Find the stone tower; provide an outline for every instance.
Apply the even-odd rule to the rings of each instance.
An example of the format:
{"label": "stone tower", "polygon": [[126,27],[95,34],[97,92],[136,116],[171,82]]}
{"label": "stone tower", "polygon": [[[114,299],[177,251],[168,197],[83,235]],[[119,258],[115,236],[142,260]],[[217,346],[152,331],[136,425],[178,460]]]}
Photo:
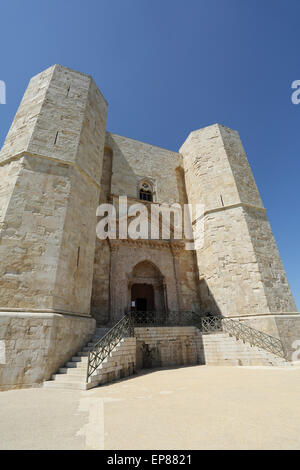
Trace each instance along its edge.
{"label": "stone tower", "polygon": [[[279,315],[293,313],[297,310],[271,229],[252,173],[238,133],[218,124],[190,133],[180,150],[183,156],[187,191],[189,202],[193,204],[202,203],[204,207],[204,222],[204,241],[196,253],[199,272],[202,305],[203,311],[218,313],[231,317],[252,317],[251,321],[265,327],[268,332],[276,332],[264,319],[271,314]],[[195,239],[197,239],[197,226],[200,221],[193,221]]]}
{"label": "stone tower", "polygon": [[[10,372],[0,367],[1,383],[5,387],[11,383],[38,382],[49,375],[93,330],[94,321],[90,316],[90,305],[96,232],[96,210],[99,200],[106,122],[107,104],[91,77],[68,69],[59,65],[55,65],[31,79],[0,154],[0,178],[2,182],[0,192],[0,280],[1,333],[6,335],[6,361],[16,363],[18,348],[8,348],[9,340],[14,340],[17,328],[20,338],[24,336],[24,343],[20,344],[19,352],[25,349],[20,366]],[[30,340],[35,342],[35,355],[30,350],[26,337],[31,332]],[[25,378],[24,363],[31,364],[31,371]],[[37,362],[32,366],[33,355]]]}
{"label": "stone tower", "polygon": [[56,65],[33,78],[30,82],[0,154],[1,177],[7,184],[1,187],[0,203],[1,231],[1,265],[0,306],[6,308],[68,313],[85,315],[89,314],[92,283],[96,220],[95,211],[99,200],[100,182],[104,146],[107,104],[91,78],[87,76]]}

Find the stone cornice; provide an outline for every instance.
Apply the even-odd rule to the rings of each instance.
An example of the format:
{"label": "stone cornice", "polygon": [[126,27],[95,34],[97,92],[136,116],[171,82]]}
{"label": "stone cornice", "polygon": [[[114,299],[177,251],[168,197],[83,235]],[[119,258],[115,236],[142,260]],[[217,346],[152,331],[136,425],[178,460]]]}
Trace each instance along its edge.
{"label": "stone cornice", "polygon": [[185,242],[156,240],[138,239],[139,240],[129,239],[117,239],[113,240],[109,239],[110,246],[112,251],[116,251],[121,245],[132,245],[136,246],[140,248],[145,248],[145,247],[157,249],[170,249],[170,246],[174,252],[179,252],[185,249]]}
{"label": "stone cornice", "polygon": [[99,184],[90,177],[76,162],[68,160],[63,160],[58,158],[42,155],[41,155],[26,151],[22,151],[16,155],[4,158],[4,159],[0,161],[0,167],[12,161],[15,161],[27,156],[29,157],[38,158],[54,162],[55,163],[63,164],[67,166],[71,166],[74,168],[84,177],[91,183],[99,190],[100,190],[100,184]]}
{"label": "stone cornice", "polygon": [[238,203],[219,207],[211,209],[204,211],[203,215],[192,221],[193,225],[207,215],[214,213],[223,211],[236,208],[243,207],[261,211],[266,212],[266,209],[263,207],[256,206],[246,203],[240,202]]}
{"label": "stone cornice", "polygon": [[85,313],[87,314],[82,313],[70,312],[59,309],[60,310],[54,309],[46,309],[24,308],[18,308],[0,307],[0,316],[6,313],[9,314],[33,314],[39,315],[37,314],[62,315],[66,316],[64,315],[72,316],[78,318],[92,318],[91,314],[89,313]]}

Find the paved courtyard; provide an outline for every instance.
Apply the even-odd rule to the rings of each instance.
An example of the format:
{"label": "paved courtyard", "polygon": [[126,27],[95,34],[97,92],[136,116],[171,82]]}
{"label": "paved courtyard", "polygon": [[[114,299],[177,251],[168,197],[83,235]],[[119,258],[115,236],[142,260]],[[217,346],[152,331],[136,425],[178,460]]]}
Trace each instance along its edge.
{"label": "paved courtyard", "polygon": [[195,366],[168,370],[164,369],[143,372],[134,377],[86,392],[53,389],[28,389],[0,393],[0,449],[195,449],[300,449],[300,369],[252,368]]}

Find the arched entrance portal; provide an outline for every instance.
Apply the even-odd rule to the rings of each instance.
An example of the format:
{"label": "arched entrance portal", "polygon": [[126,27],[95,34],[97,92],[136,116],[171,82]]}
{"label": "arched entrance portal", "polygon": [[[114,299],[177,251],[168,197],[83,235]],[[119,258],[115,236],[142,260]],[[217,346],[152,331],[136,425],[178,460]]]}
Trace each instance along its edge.
{"label": "arched entrance portal", "polygon": [[167,299],[164,278],[159,269],[150,261],[144,261],[137,264],[134,268],[129,278],[128,292],[129,294],[128,298],[129,308],[139,311],[153,311],[153,310],[165,312],[167,308]]}

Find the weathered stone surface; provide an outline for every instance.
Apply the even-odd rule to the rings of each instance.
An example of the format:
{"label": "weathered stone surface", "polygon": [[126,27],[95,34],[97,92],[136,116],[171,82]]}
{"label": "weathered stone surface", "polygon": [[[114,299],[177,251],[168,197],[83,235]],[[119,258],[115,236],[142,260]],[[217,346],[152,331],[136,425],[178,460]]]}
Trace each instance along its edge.
{"label": "weathered stone surface", "polygon": [[91,388],[109,383],[132,375],[136,369],[136,337],[131,338],[124,338],[115,348],[97,371],[91,376],[87,385],[87,388]]}
{"label": "weathered stone surface", "polygon": [[171,204],[179,201],[180,197],[178,185],[176,177],[176,169],[181,166],[182,158],[179,154],[168,150],[114,134],[106,133],[106,144],[112,151],[113,157],[111,191],[112,194],[121,195],[126,195],[133,198],[139,198],[138,193],[139,183],[147,177],[153,185],[154,201],[163,202]]}
{"label": "weathered stone surface", "polygon": [[2,313],[0,315],[0,341],[4,341],[5,349],[5,363],[0,363],[0,391],[15,388],[22,388],[30,386],[39,386],[46,380],[89,340],[95,330],[95,319],[69,315],[26,313]]}
{"label": "weathered stone surface", "polygon": [[157,327],[145,328],[135,328],[135,334],[137,342],[137,369],[159,367],[186,365],[193,365],[198,363],[196,336],[197,329],[193,327]]}
{"label": "weathered stone surface", "polygon": [[[143,297],[148,292],[147,303],[155,310],[191,310],[204,313],[213,312],[241,318],[282,339],[291,357],[293,340],[297,339],[300,316],[286,315],[297,311],[258,190],[237,132],[217,124],[191,133],[178,153],[106,132],[107,103],[90,76],[56,65],[33,78],[30,82],[0,154],[0,330],[12,369],[2,368],[2,384],[13,387],[38,383],[73,352],[90,331],[92,322],[81,317],[93,315],[100,324],[112,325],[130,309],[134,294],[137,301],[146,301]],[[102,241],[96,238],[96,209],[99,203],[112,202],[117,209],[118,196],[127,195],[129,207],[140,201],[140,190],[144,184],[150,190],[154,204],[204,204],[204,217],[193,221],[193,234],[196,242],[202,237],[201,223],[204,227],[204,245],[195,251],[185,251],[185,239],[174,240],[174,225],[170,234],[163,239]],[[190,337],[174,339],[173,333],[167,339],[155,340],[153,344],[160,344],[155,361],[161,364],[176,364],[195,361],[195,350]],[[54,344],[59,345],[49,368],[46,361]],[[47,313],[79,315],[77,324],[72,316],[49,317]],[[265,320],[266,314],[276,314],[276,318]],[[144,205],[150,214],[150,201]],[[25,316],[24,311],[30,312],[30,320]]]}
{"label": "weathered stone surface", "polygon": [[0,225],[1,242],[0,249],[1,264],[0,271],[0,308],[43,310],[84,314],[89,314],[95,245],[96,208],[98,204],[105,134],[106,102],[90,77],[59,66],[54,66],[31,80],[1,152]]}
{"label": "weathered stone surface", "polygon": [[286,313],[282,315],[268,315],[261,313],[253,316],[252,315],[241,317],[239,321],[244,321],[252,327],[256,329],[264,332],[274,337],[278,338],[282,341],[286,356],[289,361],[296,360],[300,360],[300,351],[296,359],[293,359],[293,354],[300,350],[300,314],[290,314]]}
{"label": "weathered stone surface", "polygon": [[[198,131],[192,132],[180,150],[183,156],[188,199],[191,204],[204,203],[204,244],[197,251],[197,261],[199,272],[201,291],[201,301],[204,309],[227,316],[239,316],[258,313],[295,312],[297,309],[289,287],[285,272],[248,162],[237,132],[216,124]],[[194,221],[194,233],[197,240],[197,221]]]}
{"label": "weathered stone surface", "polygon": [[202,335],[199,331],[196,342],[197,346],[198,360],[200,364],[219,366],[265,366],[288,367],[291,365],[282,358],[277,356],[272,353],[254,346],[252,346],[248,343],[233,337],[226,333],[219,333],[206,335]]}
{"label": "weathered stone surface", "polygon": [[[180,249],[168,240],[152,240],[124,241],[114,240],[110,242],[97,240],[96,244],[92,300],[92,311],[98,322],[113,322],[122,317],[124,313],[130,309],[131,293],[130,277],[135,267],[142,262],[152,262],[160,272],[163,279],[165,301],[155,300],[154,308],[162,310],[166,308],[172,310],[195,310],[199,311],[200,307],[195,253]],[[106,136],[103,172],[101,182],[102,192],[100,198],[101,202],[110,201],[114,203],[118,214],[118,196],[126,195],[128,199],[128,207],[139,202],[139,190],[141,183],[146,179],[152,187],[154,203],[159,204],[166,203],[170,204],[177,203],[182,205],[187,201],[181,155],[164,149],[113,134],[107,132]]]}

